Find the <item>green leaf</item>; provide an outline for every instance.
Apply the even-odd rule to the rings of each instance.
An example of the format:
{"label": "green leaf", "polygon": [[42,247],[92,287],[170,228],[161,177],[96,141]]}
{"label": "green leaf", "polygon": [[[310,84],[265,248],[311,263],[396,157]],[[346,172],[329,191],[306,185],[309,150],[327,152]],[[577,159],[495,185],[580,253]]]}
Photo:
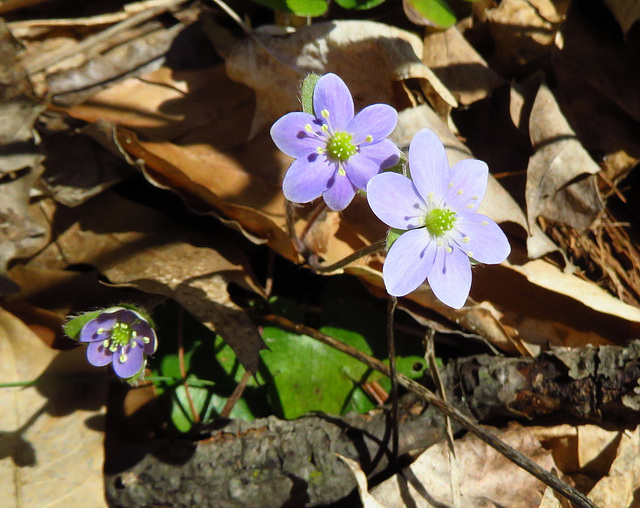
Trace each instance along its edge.
{"label": "green leaf", "polygon": [[69,337],[75,340],[78,340],[78,336],[82,328],[90,321],[96,318],[105,311],[103,309],[101,310],[93,311],[84,313],[69,320],[63,327],[64,333]]}
{"label": "green leaf", "polygon": [[383,0],[336,0],[337,4],[346,9],[364,10],[373,8],[379,5],[385,1]]}
{"label": "green leaf", "polygon": [[327,0],[253,0],[257,3],[265,6],[277,11],[290,12],[300,16],[305,16],[314,17],[324,15],[328,8]]}
{"label": "green leaf", "polygon": [[456,16],[445,0],[406,0],[419,14],[439,27],[447,28],[456,23]]}

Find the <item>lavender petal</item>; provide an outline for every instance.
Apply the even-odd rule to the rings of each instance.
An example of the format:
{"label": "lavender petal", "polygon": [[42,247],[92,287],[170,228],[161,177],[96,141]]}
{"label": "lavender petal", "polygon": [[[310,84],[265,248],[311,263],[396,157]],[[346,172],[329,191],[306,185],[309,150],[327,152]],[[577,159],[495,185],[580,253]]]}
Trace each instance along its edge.
{"label": "lavender petal", "polygon": [[328,188],[329,183],[336,171],[336,165],[328,161],[325,156],[314,154],[309,155],[309,156],[295,160],[289,168],[283,180],[283,193],[288,200],[297,203],[307,203],[321,196],[324,191]]}
{"label": "lavender petal", "polygon": [[428,277],[432,269],[437,246],[424,228],[412,230],[402,234],[394,243],[388,253],[383,266],[383,277],[386,289],[390,295],[398,297],[407,295],[419,287]]}
{"label": "lavender petal", "polygon": [[139,372],[142,367],[144,360],[144,354],[141,347],[136,346],[132,347],[124,348],[126,359],[124,362],[121,361],[122,347],[113,355],[113,368],[117,376],[121,378],[130,378]]}
{"label": "lavender petal", "polygon": [[426,128],[416,134],[410,144],[409,153],[409,166],[412,179],[418,191],[425,201],[430,200],[430,194],[438,207],[449,184],[449,168],[447,156],[443,145],[435,133]]}
{"label": "lavender petal", "polygon": [[[299,158],[307,155],[310,153],[316,153],[317,148],[327,144],[318,135],[320,124],[312,115],[302,112],[294,112],[285,115],[275,122],[271,128],[270,133],[273,140],[279,150],[288,155],[295,158]],[[306,129],[306,125],[311,125],[314,132],[310,134]]]}
{"label": "lavender petal", "polygon": [[103,341],[95,341],[97,342],[92,342],[88,345],[86,355],[87,355],[87,359],[93,366],[100,367],[111,363],[113,354],[111,351],[104,347]]}
{"label": "lavender petal", "polygon": [[375,163],[375,162],[359,153],[358,153],[349,158],[344,167],[350,181],[359,189],[366,189],[367,184],[372,177],[379,173],[381,167]]}
{"label": "lavender petal", "polygon": [[[111,330],[118,320],[113,314],[115,313],[104,313],[86,323],[79,333],[78,340],[84,342],[102,341],[108,338]],[[98,330],[103,328],[103,332],[99,334]]]}
{"label": "lavender petal", "polygon": [[475,211],[479,206],[486,191],[488,178],[488,165],[482,161],[474,159],[466,159],[455,164],[450,171],[450,178],[449,187],[446,193],[445,201],[447,206],[455,210],[470,211]]}
{"label": "lavender petal", "polygon": [[329,112],[329,116],[326,120],[328,124],[333,131],[344,131],[349,123],[354,118],[354,106],[352,97],[350,92],[343,80],[334,74],[326,74],[319,79],[314,90],[313,98],[314,112],[318,118],[322,118],[322,110]]}
{"label": "lavender petal", "polygon": [[395,165],[399,162],[400,154],[398,147],[390,139],[385,139],[377,143],[361,145],[359,148],[360,155],[364,156],[371,160],[382,169],[386,169]]}
{"label": "lavender petal", "polygon": [[499,226],[489,218],[481,214],[475,213],[458,213],[458,218],[455,228],[455,234],[453,238],[457,245],[471,257],[479,262],[489,264],[495,264],[500,263],[506,259],[510,253],[511,249],[509,242],[505,234]]}
{"label": "lavender petal", "polygon": [[367,199],[372,210],[378,218],[391,227],[399,229],[412,229],[420,227],[426,212],[426,206],[410,179],[400,174],[389,172],[374,176],[367,185]]}
{"label": "lavender petal", "polygon": [[433,268],[429,274],[428,278],[428,282],[434,294],[440,301],[453,308],[458,309],[462,307],[467,300],[471,285],[471,268],[468,256],[462,251],[454,246],[449,254],[444,248],[439,248],[435,260]]}
{"label": "lavender petal", "polygon": [[334,211],[340,211],[344,209],[349,205],[356,193],[356,189],[346,175],[341,175],[336,171],[335,177],[329,185],[328,189],[323,193],[323,198],[330,209]]}
{"label": "lavender petal", "polygon": [[[152,354],[156,351],[157,347],[157,338],[155,332],[147,322],[140,322],[132,325],[132,329],[136,332],[136,337],[135,339],[144,350],[145,354]],[[148,339],[147,343],[143,339],[143,337]]]}
{"label": "lavender petal", "polygon": [[[374,104],[363,108],[351,121],[345,129],[353,136],[352,142],[357,145],[375,143],[387,138],[395,128],[398,116],[397,111],[391,106],[384,104]],[[372,136],[371,142],[366,141],[367,136]]]}

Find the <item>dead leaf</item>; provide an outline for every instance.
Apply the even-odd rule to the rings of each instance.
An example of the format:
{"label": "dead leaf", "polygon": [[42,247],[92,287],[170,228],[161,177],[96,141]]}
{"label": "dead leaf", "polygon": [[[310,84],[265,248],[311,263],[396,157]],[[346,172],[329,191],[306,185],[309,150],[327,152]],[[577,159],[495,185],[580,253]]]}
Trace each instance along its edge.
{"label": "dead leaf", "polygon": [[[214,239],[187,230],[161,214],[110,193],[105,193],[68,213],[72,222],[69,228],[58,236],[56,243],[51,245],[29,263],[30,267],[63,267],[69,264],[85,263],[94,266],[114,283],[173,298],[227,341],[247,370],[254,372],[258,364],[259,352],[265,345],[256,327],[239,307],[231,301],[226,286],[232,282],[259,293],[260,289],[253,281],[248,262],[242,252],[226,237],[219,235]],[[110,210],[108,216],[104,217],[104,210]],[[64,217],[58,217],[59,223],[63,223]]]}
{"label": "dead leaf", "polygon": [[488,67],[487,63],[460,32],[456,25],[443,32],[434,32],[426,36],[424,41],[423,60],[442,81],[462,105],[468,105],[476,101],[481,100],[490,95],[492,91],[505,83],[502,77]]}
{"label": "dead leaf", "polygon": [[368,486],[367,477],[358,463],[354,460],[339,454],[336,454],[342,461],[346,463],[353,473],[357,482],[359,495],[362,502],[363,508],[386,508],[376,500],[368,491]]}
{"label": "dead leaf", "polygon": [[640,18],[640,4],[634,0],[603,0],[603,2],[609,9],[615,18],[626,37],[632,27]]}
{"label": "dead leaf", "polygon": [[556,35],[563,18],[551,0],[503,0],[497,7],[486,11],[486,15],[496,48],[493,64],[506,70],[536,62],[551,51]]}
{"label": "dead leaf", "polygon": [[579,141],[563,115],[553,95],[543,83],[539,89],[530,114],[529,127],[531,142],[535,152],[530,159],[527,171],[526,196],[528,219],[530,227],[535,224],[539,215],[576,227],[589,227],[604,206],[598,190],[595,176],[601,168],[594,162]]}
{"label": "dead leaf", "polygon": [[[0,393],[0,487],[3,497],[3,505],[8,508],[45,506],[70,508],[92,506],[105,506],[102,477],[104,408],[107,387],[104,382],[63,382],[35,387],[1,388]],[[88,367],[83,348],[59,353],[47,347],[19,320],[0,307],[0,379],[4,382],[33,380],[39,376],[71,376],[91,372],[95,374],[96,369]]]}
{"label": "dead leaf", "polygon": [[597,483],[588,496],[599,506],[605,506],[609,508],[625,508],[636,506],[638,501],[637,494],[640,488],[640,428],[634,429],[636,430],[624,432],[620,440],[617,455],[607,475]]}
{"label": "dead leaf", "polygon": [[[545,485],[520,468],[473,435],[468,435],[454,442],[455,454],[459,465],[461,497],[461,507],[476,507],[507,506],[515,508],[538,507]],[[371,490],[374,497],[387,508],[410,506],[418,507],[428,507],[452,504],[449,476],[448,445],[445,441],[433,446],[426,451],[410,466],[404,470],[403,475],[406,480],[397,475]],[[550,469],[554,465],[551,452],[543,448],[535,435],[535,428],[525,428],[514,425],[505,430],[492,430],[498,437],[532,459],[545,469]]]}
{"label": "dead leaf", "polygon": [[[253,32],[251,36],[235,46],[226,59],[227,74],[232,78],[252,88],[256,94],[256,110],[250,133],[251,137],[286,113],[299,109],[298,92],[299,84],[306,74],[312,72],[319,74],[334,72],[342,77],[352,92],[357,110],[372,103],[387,103],[399,109],[410,101],[409,96],[401,96],[399,87],[393,87],[396,82],[411,79],[418,79],[427,98],[442,117],[446,118],[451,108],[457,105],[456,100],[430,69],[421,62],[422,41],[413,34],[388,25],[366,21],[333,21],[304,27],[291,34],[273,35],[267,26]],[[359,72],[364,68],[366,73]]]}

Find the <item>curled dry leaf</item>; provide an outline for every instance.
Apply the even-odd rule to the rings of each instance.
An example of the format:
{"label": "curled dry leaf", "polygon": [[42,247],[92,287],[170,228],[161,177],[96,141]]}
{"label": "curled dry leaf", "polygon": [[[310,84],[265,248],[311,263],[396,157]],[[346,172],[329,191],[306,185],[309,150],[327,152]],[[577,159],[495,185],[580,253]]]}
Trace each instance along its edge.
{"label": "curled dry leaf", "polygon": [[418,79],[426,96],[436,110],[446,119],[451,108],[457,105],[455,98],[430,69],[421,62],[422,42],[416,35],[385,24],[366,21],[332,21],[301,28],[292,34],[273,35],[268,28],[254,31],[251,36],[234,46],[226,59],[227,74],[232,78],[252,88],[256,94],[256,110],[250,133],[251,137],[286,113],[300,109],[298,98],[299,82],[310,72],[321,74],[333,72],[341,76],[353,92],[357,110],[369,104],[383,102],[399,108],[410,102],[410,98],[401,94],[400,87],[394,86],[397,82],[409,79]]}
{"label": "curled dry leaf", "polygon": [[[1,388],[0,393],[0,488],[2,494],[2,506],[9,508],[28,506],[65,506],[71,508],[87,506],[105,507],[103,492],[103,435],[98,429],[104,425],[104,405],[106,401],[106,384],[102,382],[72,382],[66,381],[29,387]],[[83,348],[57,353],[48,347],[21,321],[0,307],[0,379],[4,382],[28,381],[40,377],[56,376],[64,378],[89,375]]]}
{"label": "curled dry leaf", "polygon": [[598,191],[596,176],[600,169],[581,144],[562,113],[553,95],[546,85],[542,84],[539,89],[529,117],[529,129],[531,142],[535,152],[529,161],[525,196],[527,204],[528,220],[531,228],[540,215],[569,225],[576,228],[589,226],[604,206]]}
{"label": "curled dry leaf", "polygon": [[[28,264],[34,267],[60,267],[60,263],[69,264],[83,263],[93,265],[114,283],[173,298],[227,341],[247,370],[255,372],[259,359],[258,355],[264,344],[256,327],[238,306],[231,301],[226,287],[231,281],[256,292],[261,291],[253,281],[248,263],[244,255],[229,238],[217,234],[214,239],[192,233],[159,213],[108,192],[73,210],[72,226],[58,236],[55,245],[51,245]],[[104,210],[111,210],[105,219]],[[135,224],[131,222],[131,216],[136,218]]]}
{"label": "curled dry leaf", "polygon": [[476,101],[481,100],[490,95],[492,91],[505,83],[504,79],[489,67],[484,59],[460,32],[456,25],[443,32],[434,32],[426,36],[424,41],[423,60],[428,67],[432,69],[462,105],[468,105]]}
{"label": "curled dry leaf", "polygon": [[[461,507],[470,507],[510,506],[516,508],[537,508],[542,498],[544,484],[510,461],[473,435],[468,435],[454,442],[456,460],[465,466],[460,468]],[[433,446],[423,453],[414,463],[399,474],[372,489],[371,494],[386,507],[396,507],[407,506],[407,499],[417,508],[447,505],[452,503],[450,482],[449,478],[450,472],[448,443],[444,441]],[[555,465],[550,451],[543,448],[537,436],[535,427],[525,428],[514,425],[505,430],[493,431],[498,437],[535,461],[545,469],[550,469]]]}

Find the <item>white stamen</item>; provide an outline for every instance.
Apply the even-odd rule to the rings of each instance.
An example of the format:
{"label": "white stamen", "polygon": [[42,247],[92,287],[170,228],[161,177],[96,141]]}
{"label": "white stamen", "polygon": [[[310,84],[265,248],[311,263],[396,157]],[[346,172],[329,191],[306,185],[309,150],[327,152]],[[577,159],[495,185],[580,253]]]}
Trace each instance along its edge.
{"label": "white stamen", "polygon": [[311,124],[306,124],[305,126],[305,130],[310,133],[312,133],[313,132],[313,128],[312,128]]}
{"label": "white stamen", "polygon": [[330,115],[329,111],[327,109],[323,109],[321,112],[321,116],[326,119],[328,119]]}
{"label": "white stamen", "polygon": [[473,204],[469,204],[465,206],[467,207],[465,208],[469,209],[473,209],[475,205]]}
{"label": "white stamen", "polygon": [[469,257],[473,257],[473,255],[472,251],[466,251],[466,253]]}
{"label": "white stamen", "polygon": [[488,225],[488,221],[483,221],[479,224],[482,226],[486,226]]}
{"label": "white stamen", "polygon": [[451,253],[453,249],[449,246],[446,246],[445,248],[448,253]]}
{"label": "white stamen", "polygon": [[469,243],[470,241],[470,237],[466,236],[465,235],[462,239],[462,242],[465,243]]}
{"label": "white stamen", "polygon": [[475,195],[470,199],[474,200],[478,200],[480,198],[476,195]]}
{"label": "white stamen", "polygon": [[463,190],[461,189],[460,188],[457,192],[457,195],[461,195],[463,194]]}
{"label": "white stamen", "polygon": [[369,142],[369,143],[373,141],[373,139],[374,139],[372,135],[368,134],[365,138],[365,142]]}

